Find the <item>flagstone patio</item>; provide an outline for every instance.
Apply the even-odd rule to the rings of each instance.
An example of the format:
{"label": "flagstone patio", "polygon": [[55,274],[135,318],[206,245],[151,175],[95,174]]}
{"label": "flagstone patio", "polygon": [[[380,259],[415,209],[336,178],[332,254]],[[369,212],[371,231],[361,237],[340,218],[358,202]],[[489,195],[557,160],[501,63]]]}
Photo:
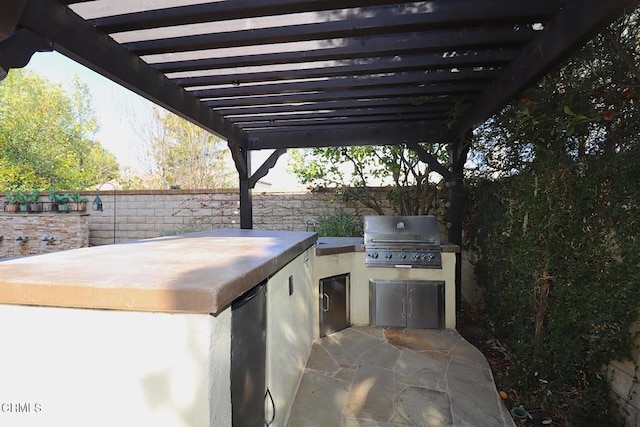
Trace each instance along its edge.
{"label": "flagstone patio", "polygon": [[460,426],[516,426],[496,391],[490,368],[483,354],[453,330],[381,328],[360,326],[352,327],[315,341],[287,424],[292,427],[331,427]]}

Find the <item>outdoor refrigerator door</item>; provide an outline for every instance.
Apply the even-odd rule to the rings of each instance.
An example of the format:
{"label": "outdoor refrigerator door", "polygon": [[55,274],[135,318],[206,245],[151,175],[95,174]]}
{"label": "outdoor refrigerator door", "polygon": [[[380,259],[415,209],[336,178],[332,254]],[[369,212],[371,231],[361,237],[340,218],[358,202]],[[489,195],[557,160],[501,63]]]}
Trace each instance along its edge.
{"label": "outdoor refrigerator door", "polygon": [[266,280],[240,297],[232,303],[231,351],[231,393],[232,425],[245,427],[256,426],[261,427],[265,425],[264,414],[264,404],[266,388]]}
{"label": "outdoor refrigerator door", "polygon": [[321,279],[319,284],[320,316],[320,336],[322,337],[346,328],[350,325],[349,296],[349,284],[350,274],[343,274],[337,276]]}

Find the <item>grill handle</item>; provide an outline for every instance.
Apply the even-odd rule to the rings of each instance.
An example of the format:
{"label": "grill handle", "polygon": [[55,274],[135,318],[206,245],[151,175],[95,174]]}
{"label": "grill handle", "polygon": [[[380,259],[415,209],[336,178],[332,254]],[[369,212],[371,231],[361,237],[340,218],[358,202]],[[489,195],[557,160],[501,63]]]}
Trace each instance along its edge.
{"label": "grill handle", "polygon": [[371,243],[382,243],[389,244],[387,243],[396,244],[402,244],[406,243],[413,244],[423,244],[427,243],[430,244],[434,244],[436,243],[435,239],[417,240],[411,240],[389,239],[375,239],[371,238]]}

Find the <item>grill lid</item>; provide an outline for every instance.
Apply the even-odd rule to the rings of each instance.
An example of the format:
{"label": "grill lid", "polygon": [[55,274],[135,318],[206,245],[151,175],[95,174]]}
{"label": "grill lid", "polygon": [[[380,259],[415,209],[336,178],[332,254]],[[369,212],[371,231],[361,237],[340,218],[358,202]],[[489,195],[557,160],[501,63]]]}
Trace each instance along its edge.
{"label": "grill lid", "polygon": [[440,235],[437,223],[436,217],[431,215],[425,215],[423,216],[365,216],[364,221],[364,240],[365,246],[406,246],[425,245],[440,246]]}
{"label": "grill lid", "polygon": [[441,254],[439,231],[436,218],[432,216],[366,216],[364,224],[365,250],[365,266],[371,267],[418,268],[442,268]]}

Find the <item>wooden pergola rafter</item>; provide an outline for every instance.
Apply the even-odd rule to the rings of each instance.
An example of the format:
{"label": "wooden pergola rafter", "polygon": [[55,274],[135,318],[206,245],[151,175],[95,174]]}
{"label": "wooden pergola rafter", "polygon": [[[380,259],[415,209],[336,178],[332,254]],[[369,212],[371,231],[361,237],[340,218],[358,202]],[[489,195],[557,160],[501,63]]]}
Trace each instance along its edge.
{"label": "wooden pergola rafter", "polygon": [[[452,183],[448,240],[460,244],[462,170],[466,157],[470,132],[624,12],[637,7],[639,0],[440,0],[407,2],[383,0],[235,0],[196,2],[189,0],[165,0],[133,2],[125,0],[0,0],[0,72],[24,66],[34,52],[54,49],[165,108],[227,140],[240,177],[241,227],[252,228],[251,189],[288,148],[299,147],[404,144],[417,151],[423,160]],[[439,163],[422,148],[424,143],[450,143],[452,157],[448,166]],[[267,149],[277,150],[251,177],[250,151]]]}

